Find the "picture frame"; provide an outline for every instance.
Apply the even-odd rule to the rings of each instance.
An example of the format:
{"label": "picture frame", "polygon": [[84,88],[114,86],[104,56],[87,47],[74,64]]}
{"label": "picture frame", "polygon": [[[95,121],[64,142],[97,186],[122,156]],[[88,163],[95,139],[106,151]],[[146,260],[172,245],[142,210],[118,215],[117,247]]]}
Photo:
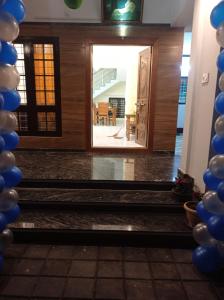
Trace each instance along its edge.
{"label": "picture frame", "polygon": [[118,24],[116,23],[135,24],[141,24],[142,22],[144,0],[102,0],[102,22],[105,23],[113,23]]}

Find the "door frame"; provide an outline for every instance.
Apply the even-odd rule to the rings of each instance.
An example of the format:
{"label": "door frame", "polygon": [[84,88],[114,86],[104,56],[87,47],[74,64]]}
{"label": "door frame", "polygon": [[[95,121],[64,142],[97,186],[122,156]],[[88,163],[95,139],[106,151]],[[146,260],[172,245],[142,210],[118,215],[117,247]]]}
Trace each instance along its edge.
{"label": "door frame", "polygon": [[[155,103],[156,92],[157,76],[159,44],[157,39],[136,38],[120,37],[114,38],[99,38],[87,41],[86,50],[86,57],[87,61],[86,70],[86,111],[86,143],[88,152],[105,153],[143,153],[149,153],[153,152],[154,129]],[[93,55],[93,45],[120,46],[148,46],[152,48],[151,71],[151,78],[149,86],[150,91],[149,92],[148,123],[147,128],[148,140],[146,148],[108,148],[102,147],[94,148],[92,145],[92,84],[93,82],[92,77]]]}

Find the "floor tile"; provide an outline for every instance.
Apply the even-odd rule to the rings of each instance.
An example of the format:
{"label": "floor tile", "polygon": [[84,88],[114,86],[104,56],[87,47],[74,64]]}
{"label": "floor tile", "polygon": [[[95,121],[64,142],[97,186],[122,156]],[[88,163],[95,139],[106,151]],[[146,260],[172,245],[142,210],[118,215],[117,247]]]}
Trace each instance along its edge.
{"label": "floor tile", "polygon": [[72,264],[69,274],[69,276],[78,277],[95,277],[96,269],[96,262],[94,261],[73,261]]}
{"label": "floor tile", "polygon": [[128,280],[125,282],[127,295],[127,300],[154,300],[155,298],[154,292],[153,289],[152,282],[144,280]]}
{"label": "floor tile", "polygon": [[45,277],[40,277],[34,291],[33,297],[42,297],[49,298],[58,297],[58,298],[62,296],[65,284],[65,278]]}
{"label": "floor tile", "polygon": [[94,281],[93,279],[75,278],[69,278],[66,284],[65,292],[64,294],[64,298],[81,299],[92,299],[93,297],[94,285]]}
{"label": "floor tile", "polygon": [[184,282],[183,284],[189,299],[192,300],[217,300],[217,298],[209,283],[205,282]]}
{"label": "floor tile", "polygon": [[48,254],[50,247],[49,245],[32,245],[28,247],[24,253],[23,257],[30,258],[46,258]]}
{"label": "floor tile", "polygon": [[96,299],[108,299],[106,300],[114,299],[112,300],[119,299],[124,299],[124,294],[123,281],[119,279],[99,279],[97,280],[96,289]]}
{"label": "floor tile", "polygon": [[91,246],[75,246],[74,249],[73,255],[73,259],[82,260],[95,260],[97,257],[97,247]]}
{"label": "floor tile", "polygon": [[154,262],[171,262],[173,261],[173,257],[170,249],[152,248],[148,249],[147,248],[147,252],[149,261]]}
{"label": "floor tile", "polygon": [[172,249],[172,253],[174,258],[176,262],[180,262],[191,263],[192,261],[192,250],[182,249]]}
{"label": "floor tile", "polygon": [[14,276],[16,277],[11,277],[8,283],[2,291],[2,295],[17,296],[26,297],[30,297],[32,293],[37,279],[34,277],[28,277],[22,276],[24,277],[20,277]]}
{"label": "floor tile", "polygon": [[145,279],[150,279],[151,277],[151,276],[148,264],[143,262],[125,262],[125,277],[128,278]]}
{"label": "floor tile", "polygon": [[219,299],[224,299],[224,287],[223,283],[216,283],[212,284],[213,287],[216,292],[216,293],[219,297]]}
{"label": "floor tile", "polygon": [[27,245],[23,244],[12,244],[11,246],[7,248],[5,253],[5,257],[21,257],[24,253],[27,247]]}
{"label": "floor tile", "polygon": [[18,259],[12,258],[6,258],[4,262],[3,269],[1,272],[1,275],[8,275],[13,274],[15,269],[18,262]]}
{"label": "floor tile", "polygon": [[182,280],[207,280],[206,276],[198,272],[196,268],[191,264],[177,264],[176,266]]}
{"label": "floor tile", "polygon": [[39,274],[42,267],[44,263],[44,260],[36,259],[35,260],[29,259],[21,259],[16,266],[14,272],[14,274],[19,275],[37,275]]}
{"label": "floor tile", "polygon": [[100,247],[99,250],[99,259],[102,260],[122,260],[122,248],[118,247]]}
{"label": "floor tile", "polygon": [[122,276],[122,263],[118,261],[114,262],[110,261],[100,261],[98,265],[98,271],[97,276],[101,278],[121,278]]}
{"label": "floor tile", "polygon": [[66,276],[68,272],[71,262],[70,260],[57,260],[53,259],[55,260],[47,260],[42,270],[41,275],[56,276]]}
{"label": "floor tile", "polygon": [[188,300],[181,284],[179,283],[181,282],[169,281],[154,281],[154,284],[156,296],[158,300]]}
{"label": "floor tile", "polygon": [[154,279],[179,279],[179,276],[176,269],[175,264],[167,263],[151,263],[151,267],[152,273]]}
{"label": "floor tile", "polygon": [[124,256],[126,261],[147,261],[146,249],[144,248],[140,248],[126,247],[124,250],[125,256]]}
{"label": "floor tile", "polygon": [[72,246],[52,246],[49,253],[48,258],[53,259],[72,259],[74,251],[74,247]]}

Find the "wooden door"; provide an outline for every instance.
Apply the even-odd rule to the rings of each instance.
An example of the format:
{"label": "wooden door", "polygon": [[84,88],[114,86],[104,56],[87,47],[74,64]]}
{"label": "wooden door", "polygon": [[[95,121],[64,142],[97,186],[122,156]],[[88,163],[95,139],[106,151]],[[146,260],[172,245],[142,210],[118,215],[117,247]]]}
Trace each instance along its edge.
{"label": "wooden door", "polygon": [[151,47],[148,48],[139,53],[139,59],[138,82],[138,90],[137,94],[136,113],[136,143],[146,147],[148,142],[148,135],[149,113],[150,88],[151,66]]}

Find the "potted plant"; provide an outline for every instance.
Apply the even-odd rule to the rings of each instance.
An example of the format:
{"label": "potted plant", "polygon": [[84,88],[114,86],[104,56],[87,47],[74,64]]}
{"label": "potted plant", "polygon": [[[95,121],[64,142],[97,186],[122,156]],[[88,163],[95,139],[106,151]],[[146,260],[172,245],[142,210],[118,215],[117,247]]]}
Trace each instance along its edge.
{"label": "potted plant", "polygon": [[191,228],[195,227],[200,221],[199,217],[198,216],[196,208],[199,201],[200,202],[202,200],[203,194],[199,191],[198,187],[194,186],[192,200],[188,201],[187,200],[184,204],[185,213],[187,222],[187,225]]}
{"label": "potted plant", "polygon": [[197,214],[196,207],[198,203],[202,199],[202,195],[199,190],[197,186],[194,185],[194,181],[193,180],[190,176],[186,175],[181,175],[183,176],[178,176],[175,181],[175,185],[172,191],[176,198],[180,201],[184,202],[183,206],[185,211],[187,223],[188,226],[192,228],[200,221]]}

